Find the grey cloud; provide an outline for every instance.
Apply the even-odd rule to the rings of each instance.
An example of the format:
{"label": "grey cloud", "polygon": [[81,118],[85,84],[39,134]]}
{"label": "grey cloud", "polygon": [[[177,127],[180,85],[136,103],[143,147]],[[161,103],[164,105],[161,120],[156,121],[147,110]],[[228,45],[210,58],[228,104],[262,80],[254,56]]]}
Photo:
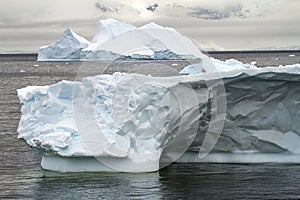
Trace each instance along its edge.
{"label": "grey cloud", "polygon": [[113,10],[107,7],[102,4],[101,4],[98,2],[96,2],[95,5],[96,8],[102,12],[106,13],[107,12],[113,12]]}
{"label": "grey cloud", "polygon": [[152,12],[153,12],[159,7],[157,3],[154,4],[150,5],[146,8],[146,9]]}
{"label": "grey cloud", "polygon": [[223,11],[219,11],[214,9],[201,8],[201,7],[196,8],[192,8],[193,11],[188,13],[188,15],[194,17],[202,19],[211,20],[219,20],[228,18],[233,17],[245,18],[247,16],[242,12],[242,8],[244,8],[240,5],[241,6],[231,8],[227,10]]}

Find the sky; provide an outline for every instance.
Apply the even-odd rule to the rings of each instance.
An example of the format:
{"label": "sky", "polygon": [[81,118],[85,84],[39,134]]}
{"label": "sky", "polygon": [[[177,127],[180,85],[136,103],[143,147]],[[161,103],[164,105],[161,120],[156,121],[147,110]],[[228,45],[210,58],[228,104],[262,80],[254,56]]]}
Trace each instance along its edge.
{"label": "sky", "polygon": [[121,0],[117,1],[113,0],[0,0],[0,52],[37,52],[40,46],[48,45],[56,41],[61,35],[67,27],[71,27],[75,32],[89,40],[92,39],[96,31],[99,19],[112,18],[139,26],[152,21],[164,26],[173,27],[182,34],[188,37],[200,48],[206,50],[251,50],[274,49],[300,49],[300,0],[187,0],[183,1],[179,0],[147,0],[143,1],[133,0]]}

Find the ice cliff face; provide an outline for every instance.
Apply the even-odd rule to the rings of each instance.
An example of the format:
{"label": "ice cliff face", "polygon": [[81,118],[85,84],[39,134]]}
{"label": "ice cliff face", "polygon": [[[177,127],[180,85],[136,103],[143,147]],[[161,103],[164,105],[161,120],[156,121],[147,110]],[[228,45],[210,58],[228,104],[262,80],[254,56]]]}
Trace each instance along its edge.
{"label": "ice cliff face", "polygon": [[69,29],[66,30],[61,39],[52,45],[40,48],[38,61],[57,60],[81,60],[85,61],[104,60],[113,60],[118,58],[139,59],[172,60],[170,59],[192,59],[201,58],[204,56],[192,42],[187,38],[178,33],[175,29],[161,26],[154,23],[147,24],[138,28],[130,24],[124,23],[113,19],[99,20],[97,32],[91,42],[87,41],[73,32]]}
{"label": "ice cliff face", "polygon": [[[236,70],[237,74],[233,77],[231,72],[227,72],[224,79],[223,79],[226,92],[227,109],[226,116],[226,121],[221,135],[212,152],[231,152],[274,153],[290,153],[299,154],[300,150],[299,107],[300,90],[298,86],[300,79],[299,73],[300,71],[300,64],[294,66],[274,68]],[[205,124],[209,114],[203,118],[201,129],[198,133],[196,139],[189,149],[196,150],[203,135],[201,132],[207,128]],[[231,73],[231,77],[226,76]]]}
{"label": "ice cliff face", "polygon": [[41,47],[39,51],[38,57],[38,61],[45,61],[66,60],[79,60],[80,58],[80,54],[81,50],[89,46],[90,42],[85,39],[74,32],[73,32],[71,28],[67,28],[59,40],[53,44],[48,46]]}
{"label": "ice cliff face", "polygon": [[[299,111],[299,100],[300,64],[292,66],[259,69],[248,68],[226,71],[220,74],[215,72],[168,78],[158,78],[134,74],[127,74],[101,75],[93,77],[84,78],[82,82],[63,81],[51,86],[35,87],[29,87],[18,90],[18,94],[22,105],[22,115],[18,129],[19,137],[23,139],[31,146],[45,153],[44,160],[42,166],[47,169],[61,171],[120,171],[133,172],[154,171],[159,169],[161,163],[169,163],[175,161],[185,152],[192,152],[193,156],[183,156],[183,161],[236,162],[280,162],[279,157],[283,158],[282,162],[300,162]],[[93,168],[75,168],[63,162],[64,167],[52,163],[63,161],[57,159],[86,158],[92,156],[105,165],[106,169],[97,167]],[[221,80],[227,97],[215,102],[220,85],[215,84]],[[223,153],[227,156],[208,157],[201,158],[197,155],[207,151],[214,153]],[[221,122],[222,128],[218,135],[216,128]],[[222,113],[218,113],[225,104],[227,109]],[[280,156],[267,156],[275,153]],[[247,158],[247,155],[254,155],[254,157]],[[84,161],[80,160],[81,166]]]}
{"label": "ice cliff face", "polygon": [[[184,133],[187,137],[192,134],[192,127],[196,130],[199,116],[197,108],[199,102],[190,100],[186,102],[184,94],[192,97],[193,93],[192,88],[178,77],[161,79],[146,76],[115,73],[114,75],[103,75],[85,78],[82,82],[63,81],[55,85],[42,87],[28,87],[17,91],[22,105],[22,116],[18,130],[20,138],[26,140],[29,145],[41,151],[46,155],[55,155],[63,157],[95,157],[110,167],[112,171],[141,172],[158,170],[162,150],[172,139]],[[192,141],[187,138],[181,145]],[[181,149],[177,146],[178,150],[184,151],[187,149]],[[180,102],[185,103],[180,106]],[[47,169],[47,165],[42,167]]]}
{"label": "ice cliff face", "polygon": [[[242,66],[235,65],[236,69],[229,71],[226,66],[222,73],[224,85],[226,92],[226,118],[222,132],[219,137],[217,142],[208,156],[202,157],[201,152],[202,143],[207,134],[209,127],[210,111],[200,118],[200,123],[197,135],[189,149],[179,161],[186,162],[191,162],[252,163],[269,162],[300,163],[300,134],[298,125],[299,123],[299,90],[298,86],[300,78],[299,76],[300,64],[295,65],[275,68],[266,68],[260,69],[253,67],[246,66],[247,68],[241,69]],[[189,73],[195,73],[195,68],[190,66],[184,70]],[[236,63],[231,60],[223,63],[231,64]]]}

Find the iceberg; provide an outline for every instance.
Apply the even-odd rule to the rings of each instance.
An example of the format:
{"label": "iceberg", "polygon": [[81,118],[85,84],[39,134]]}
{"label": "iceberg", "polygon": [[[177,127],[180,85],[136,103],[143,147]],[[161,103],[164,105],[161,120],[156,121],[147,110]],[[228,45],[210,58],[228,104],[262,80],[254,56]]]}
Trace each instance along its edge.
{"label": "iceberg", "polygon": [[89,46],[90,42],[88,41],[84,38],[75,33],[71,28],[67,28],[59,40],[51,45],[47,46],[44,46],[39,49],[38,57],[38,61],[58,61],[62,60],[69,61],[76,61],[80,60],[80,54],[81,50]]}
{"label": "iceberg", "polygon": [[97,31],[94,37],[90,42],[78,35],[68,28],[65,32],[60,40],[49,46],[41,47],[39,51],[38,61],[69,60],[93,61],[102,60],[129,59],[141,59],[164,60],[177,60],[196,59],[204,57],[204,56],[193,43],[191,40],[177,32],[175,29],[161,26],[152,22],[148,24],[138,27],[112,19],[108,19],[104,20],[100,20]]}
{"label": "iceberg", "polygon": [[223,61],[210,57],[211,58],[205,57],[207,58],[203,58],[200,62],[196,64],[192,64],[187,66],[178,73],[185,75],[188,74],[195,74],[213,72],[222,72],[236,70],[248,68],[258,68],[255,66],[255,62],[249,63],[251,64],[246,64],[234,59],[231,59]]}
{"label": "iceberg", "polygon": [[84,78],[80,81],[63,81],[53,85],[28,87],[17,90],[22,106],[22,116],[18,127],[19,138],[23,139],[31,146],[43,154],[42,165],[44,169],[64,172],[97,171],[148,172],[157,170],[175,161],[180,162],[229,162],[250,163],[271,162],[300,163],[299,100],[300,64],[281,67],[251,68],[247,67],[219,72],[208,72],[183,76],[167,77],[153,77],[136,74],[116,73],[112,75],[100,75]]}

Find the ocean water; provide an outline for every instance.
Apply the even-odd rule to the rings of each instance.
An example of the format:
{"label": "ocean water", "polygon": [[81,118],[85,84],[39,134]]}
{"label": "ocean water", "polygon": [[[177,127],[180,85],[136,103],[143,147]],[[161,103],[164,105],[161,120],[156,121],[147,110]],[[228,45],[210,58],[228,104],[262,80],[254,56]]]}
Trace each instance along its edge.
{"label": "ocean water", "polygon": [[[300,199],[300,165],[259,164],[255,165],[217,164],[201,164],[175,163],[155,173],[130,174],[124,173],[58,173],[45,171],[40,168],[40,155],[30,148],[22,141],[17,139],[17,127],[21,115],[19,101],[17,96],[16,89],[31,85],[44,85],[53,84],[61,80],[75,80],[86,74],[101,73],[113,73],[114,71],[135,72],[160,76],[177,75],[178,71],[191,62],[187,61],[183,62],[170,61],[162,62],[122,62],[118,61],[101,63],[35,62],[32,57],[26,56],[20,57],[8,57],[1,56],[0,61],[0,162],[0,199],[115,199],[241,199]],[[261,67],[300,63],[300,53],[272,53],[210,54],[216,58],[221,59],[235,58],[247,62],[257,61],[257,65]],[[84,70],[87,65],[94,66],[90,70]]]}

